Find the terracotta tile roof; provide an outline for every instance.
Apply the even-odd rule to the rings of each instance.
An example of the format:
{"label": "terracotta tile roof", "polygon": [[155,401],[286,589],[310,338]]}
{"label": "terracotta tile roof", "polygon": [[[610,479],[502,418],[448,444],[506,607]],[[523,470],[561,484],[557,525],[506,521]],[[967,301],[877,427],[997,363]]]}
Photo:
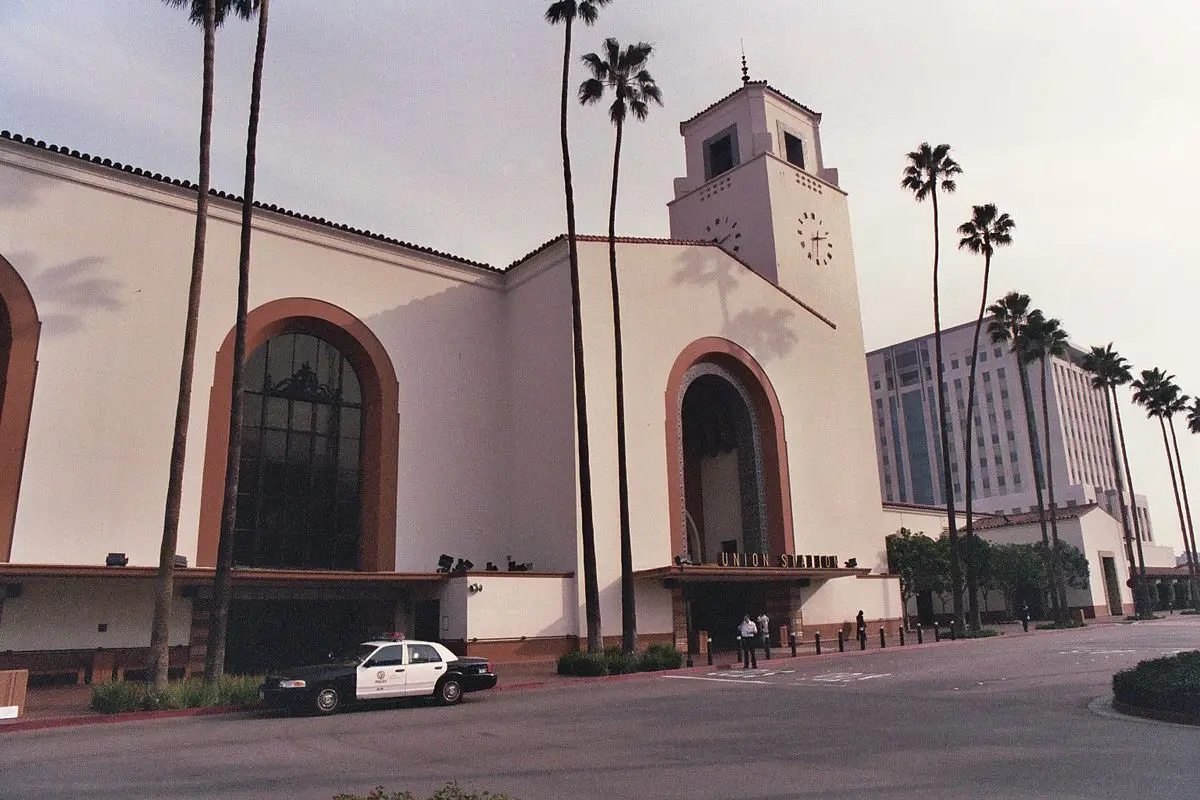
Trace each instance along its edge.
{"label": "terracotta tile roof", "polygon": [[[1040,521],[1038,511],[1015,514],[998,514],[976,522],[973,527],[976,531],[1028,524],[1036,524]],[[1055,508],[1053,515],[1056,520],[1076,519],[1088,512],[1099,507],[1095,502],[1082,505]],[[1047,509],[1046,515],[1048,521],[1051,516],[1051,509]]]}
{"label": "terracotta tile roof", "polygon": [[[393,245],[496,273],[503,271],[486,263],[468,259],[446,252],[396,239],[385,235],[293,211],[276,205],[254,201],[254,207],[259,210],[271,212],[355,235],[364,238]],[[0,134],[0,138],[67,156],[115,170],[189,190],[194,190],[198,187],[189,181],[177,179],[127,164],[96,156],[26,137],[3,130]],[[210,188],[210,196],[238,203],[242,202],[241,196]]]}
{"label": "terracotta tile roof", "polygon": [[758,86],[763,87],[790,103],[819,118],[821,114],[771,86],[764,80],[750,81],[732,92],[713,103],[704,109],[681,123],[681,125],[687,125],[728,100],[750,86]]}
{"label": "terracotta tile roof", "polygon": [[[945,506],[904,502],[884,501],[882,504],[884,508],[908,509],[918,511],[940,512],[943,516],[946,512]],[[993,516],[993,512],[972,511],[973,516],[981,518]],[[956,510],[956,517],[960,516],[964,513],[962,507]]]}

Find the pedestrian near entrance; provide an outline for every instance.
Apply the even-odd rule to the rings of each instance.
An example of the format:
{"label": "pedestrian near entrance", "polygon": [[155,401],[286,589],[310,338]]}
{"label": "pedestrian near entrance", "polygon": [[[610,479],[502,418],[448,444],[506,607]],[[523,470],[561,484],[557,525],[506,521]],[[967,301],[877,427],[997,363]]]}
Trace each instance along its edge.
{"label": "pedestrian near entrance", "polygon": [[765,653],[769,650],[769,618],[764,609],[757,618],[756,623]]}
{"label": "pedestrian near entrance", "polygon": [[746,614],[739,625],[738,629],[743,651],[743,668],[747,669],[752,667],[757,668],[756,649],[756,641],[758,634],[757,624]]}

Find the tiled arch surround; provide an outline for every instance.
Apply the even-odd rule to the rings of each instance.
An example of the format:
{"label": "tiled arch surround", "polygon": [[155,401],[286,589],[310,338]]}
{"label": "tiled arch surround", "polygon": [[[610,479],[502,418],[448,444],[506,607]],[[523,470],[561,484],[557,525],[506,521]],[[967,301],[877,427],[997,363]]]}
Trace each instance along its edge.
{"label": "tiled arch surround", "polygon": [[[246,350],[248,354],[270,338],[287,333],[307,333],[327,340],[349,359],[360,379],[365,409],[361,494],[362,510],[362,534],[360,542],[360,570],[365,571],[391,571],[395,569],[396,499],[398,464],[398,384],[391,360],[382,344],[362,321],[337,306],[312,298],[284,298],[256,307],[247,317]],[[218,351],[209,407],[196,562],[198,566],[215,566],[219,538],[229,432],[234,336],[232,329]]]}
{"label": "tiled arch surround", "polygon": [[36,378],[40,323],[32,296],[23,280],[10,263],[0,255],[0,562],[7,562],[10,557]]}
{"label": "tiled arch surround", "polygon": [[[682,425],[682,401],[690,381],[700,374],[722,372],[735,379],[738,389],[746,393],[757,429],[760,452],[755,454],[761,465],[763,519],[768,550],[774,553],[794,553],[793,526],[784,421],[778,398],[764,370],[748,352],[734,342],[718,337],[705,337],[692,342],[679,354],[670,371],[665,392],[665,424],[671,551],[673,555],[687,552]],[[703,369],[706,364],[715,366],[716,370]]]}

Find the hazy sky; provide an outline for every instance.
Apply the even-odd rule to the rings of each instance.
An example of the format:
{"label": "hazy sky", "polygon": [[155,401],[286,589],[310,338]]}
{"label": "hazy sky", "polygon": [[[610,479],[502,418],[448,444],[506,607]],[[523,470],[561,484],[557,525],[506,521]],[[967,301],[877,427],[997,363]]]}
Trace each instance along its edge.
{"label": "hazy sky", "polygon": [[[738,87],[741,41],[754,79],[762,79],[823,114],[823,155],[849,193],[867,348],[918,336],[931,330],[931,212],[898,186],[905,154],[923,141],[948,142],[964,170],[957,193],[943,202],[944,319],[949,326],[975,317],[982,260],[956,251],[953,228],[969,217],[971,204],[994,202],[1017,221],[1014,245],[994,258],[993,297],[1017,288],[1064,325],[1080,346],[1112,342],[1138,369],[1160,366],[1177,375],[1185,391],[1200,394],[1200,367],[1190,340],[1200,279],[1185,234],[1195,222],[1200,171],[1200,4],[1193,0],[1126,2],[1107,0],[1008,0],[1002,3],[911,0],[614,0],[593,29],[577,28],[576,52],[596,51],[605,36],[656,45],[650,65],[666,103],[625,135],[618,231],[626,235],[667,236],[672,179],[685,173],[678,123]],[[503,267],[565,229],[558,130],[562,30],[541,20],[550,0],[274,0],[266,63],[256,196],[265,201]],[[194,181],[201,69],[201,36],[182,13],[152,0],[0,0],[0,128]],[[218,35],[213,185],[239,194],[255,26],[233,19]],[[600,107],[572,111],[572,149],[581,232],[605,232],[613,130]],[[1126,406],[1136,488],[1150,496],[1158,541],[1180,548],[1179,527],[1158,426]],[[1184,435],[1184,466],[1200,498],[1200,437]]]}

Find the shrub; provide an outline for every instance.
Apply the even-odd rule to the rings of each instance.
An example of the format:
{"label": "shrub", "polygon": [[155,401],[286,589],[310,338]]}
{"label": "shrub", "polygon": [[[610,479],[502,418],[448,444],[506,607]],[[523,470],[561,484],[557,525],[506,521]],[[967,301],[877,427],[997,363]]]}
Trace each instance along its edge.
{"label": "shrub", "polygon": [[91,707],[97,712],[109,714],[147,710],[226,707],[232,706],[247,707],[258,705],[257,691],[262,679],[257,676],[225,676],[214,685],[207,684],[200,678],[171,682],[164,692],[156,692],[150,685],[131,681],[116,681],[93,685]]}
{"label": "shrub", "polygon": [[632,673],[638,671],[639,660],[637,654],[625,654],[619,646],[609,646],[604,649],[604,657],[607,674],[614,675]]}
{"label": "shrub", "polygon": [[1116,673],[1113,678],[1114,699],[1118,702],[1139,708],[1176,713],[1200,717],[1200,651],[1189,651],[1170,656],[1141,662],[1135,667]]}
{"label": "shrub", "polygon": [[646,648],[639,660],[638,667],[639,671],[654,671],[679,668],[683,663],[684,655],[670,645],[664,644],[653,644]]}
{"label": "shrub", "polygon": [[987,638],[999,635],[998,630],[987,628],[983,628],[976,630],[967,630],[964,634],[964,638],[970,639],[979,638]]}
{"label": "shrub", "polygon": [[584,654],[578,650],[573,650],[563,654],[558,658],[557,665],[557,674],[562,675],[574,675],[578,674],[578,663],[582,659]]}
{"label": "shrub", "polygon": [[1062,623],[1055,622],[1043,623],[1036,625],[1036,630],[1052,630],[1069,629],[1085,627],[1085,624],[1076,620],[1068,620]]}
{"label": "shrub", "polygon": [[566,675],[587,677],[602,676],[608,674],[608,663],[605,653],[590,654],[575,650],[560,656],[558,660],[557,672],[561,675]]}
{"label": "shrub", "polygon": [[[426,800],[517,800],[504,794],[493,794],[486,791],[478,792],[470,791],[460,788],[456,781],[451,781],[442,787]],[[340,794],[334,796],[333,800],[417,800],[409,790],[388,793],[382,786],[378,786],[366,795]]]}

